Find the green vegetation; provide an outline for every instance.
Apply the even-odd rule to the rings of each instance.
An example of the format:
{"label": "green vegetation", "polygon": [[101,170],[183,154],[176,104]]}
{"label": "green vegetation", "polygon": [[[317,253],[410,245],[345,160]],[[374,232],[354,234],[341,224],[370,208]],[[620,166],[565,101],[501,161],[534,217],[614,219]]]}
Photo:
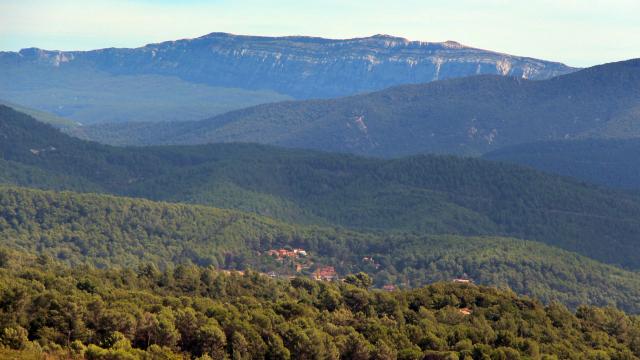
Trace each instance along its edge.
{"label": "green vegetation", "polygon": [[32,187],[59,190],[72,188],[81,191],[98,191],[100,187],[87,181],[77,177],[69,176],[62,174],[53,174],[45,170],[32,166],[24,165],[16,162],[0,160],[0,183],[16,185],[27,184]]}
{"label": "green vegetation", "polygon": [[[337,229],[288,225],[261,216],[200,206],[163,203],[101,195],[50,192],[5,187],[0,189],[0,239],[5,246],[61,260],[74,266],[89,265],[107,269],[140,266],[151,262],[162,269],[171,268],[178,264],[191,264],[229,269],[253,269],[264,272],[275,272],[284,276],[297,274],[288,263],[279,263],[266,254],[267,250],[285,247],[306,249],[310,254],[311,268],[300,272],[308,276],[317,267],[328,265],[335,267],[339,275],[366,271],[371,276],[377,288],[391,283],[401,287],[415,287],[468,275],[476,283],[510,288],[519,293],[533,296],[546,302],[560,301],[572,308],[585,304],[615,307],[640,314],[640,275],[534,242],[492,237],[433,236],[404,234],[370,234]],[[373,262],[362,261],[364,257],[373,257]]]}
{"label": "green vegetation", "polygon": [[585,181],[615,188],[630,189],[640,189],[640,140],[636,139],[589,139],[583,140],[544,142],[525,144],[508,147],[485,154],[483,157],[487,159],[515,163],[528,166],[548,172],[576,178]]}
{"label": "green vegetation", "polygon": [[391,292],[366,289],[366,274],[350,277],[355,284],[318,282],[303,278],[296,278],[290,281],[276,281],[252,272],[242,275],[227,275],[210,268],[179,266],[162,272],[150,264],[133,270],[94,270],[90,268],[68,268],[44,257],[36,258],[19,253],[3,251],[6,259],[0,269],[0,330],[1,355],[5,358],[41,358],[44,353],[53,358],[122,359],[178,359],[198,357],[202,359],[468,359],[638,359],[640,355],[640,319],[611,308],[580,307],[574,314],[556,302],[545,306],[534,300],[518,297],[511,292],[476,286],[439,283],[420,289]]}
{"label": "green vegetation", "polygon": [[135,129],[114,126],[85,129],[86,138],[99,141],[122,144],[193,144],[240,141],[387,157],[393,157],[429,153],[477,155],[506,146],[529,142],[590,137],[603,138],[627,138],[640,136],[638,121],[640,114],[640,58],[623,62],[602,65],[547,80],[533,81],[497,76],[470,77],[416,85],[405,85],[373,93],[336,99],[300,101],[262,105],[225,114],[201,121],[169,124],[157,130],[154,124],[137,125]]}
{"label": "green vegetation", "polygon": [[[510,288],[546,301],[561,301],[574,309],[581,304],[608,305],[640,313],[640,285],[637,273],[626,271],[537,243],[498,237],[507,236],[538,240],[609,262],[637,268],[638,250],[635,244],[640,203],[634,195],[608,191],[513,166],[472,159],[426,156],[394,160],[380,160],[246,144],[224,144],[190,147],[115,148],[73,139],[8,108],[0,108],[0,152],[0,181],[9,184],[129,195],[174,201],[196,202],[255,212],[306,225],[290,225],[258,215],[191,205],[163,203],[102,195],[46,192],[9,187],[0,188],[0,235],[5,246],[59,259],[75,266],[90,265],[100,268],[133,267],[152,262],[164,270],[185,263],[229,269],[253,269],[287,275],[294,271],[263,254],[267,250],[280,247],[301,247],[311,252],[314,267],[301,271],[306,275],[321,265],[334,266],[340,275],[363,271],[370,274],[377,288],[389,284],[413,287],[467,275],[478,283]],[[378,267],[362,262],[363,257],[374,257]],[[331,227],[339,224],[359,231]]]}
{"label": "green vegetation", "polygon": [[88,263],[104,268],[114,266],[134,266],[146,261],[165,267],[175,262],[192,261],[200,265],[212,265],[233,268],[248,264],[235,264],[234,257],[248,256],[264,242],[264,247],[280,235],[294,235],[293,228],[255,215],[204,207],[162,203],[100,195],[46,192],[14,188],[0,188],[0,201],[1,207],[0,230],[5,242],[17,248],[39,253],[62,259],[73,265]]}
{"label": "green vegetation", "polygon": [[[640,267],[640,249],[636,243],[640,229],[640,200],[636,195],[606,190],[515,166],[474,159],[434,156],[422,156],[393,160],[381,160],[309,151],[281,149],[252,144],[218,144],[184,147],[116,148],[74,139],[11,109],[0,107],[0,151],[4,160],[22,165],[3,175],[5,183],[24,186],[102,192],[160,200],[197,203],[254,212],[291,222],[381,231],[396,230],[434,234],[499,235],[539,241],[585,255],[601,261],[636,269]],[[56,177],[62,181],[49,186]]]}

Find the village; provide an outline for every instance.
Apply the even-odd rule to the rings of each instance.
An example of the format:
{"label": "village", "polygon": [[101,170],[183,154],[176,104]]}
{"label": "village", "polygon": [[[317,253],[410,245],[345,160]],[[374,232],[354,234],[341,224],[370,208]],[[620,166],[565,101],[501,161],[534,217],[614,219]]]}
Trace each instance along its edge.
{"label": "village", "polygon": [[[307,273],[314,267],[314,263],[311,257],[307,251],[301,248],[289,249],[282,248],[278,249],[267,250],[266,255],[274,259],[281,264],[282,270],[285,270],[283,275],[275,271],[271,271],[267,274],[271,277],[285,277],[289,278],[296,277],[288,270],[292,270],[296,273],[294,274]],[[325,281],[334,281],[339,280],[338,274],[333,266],[315,266],[315,269],[310,275],[314,280]]]}
{"label": "village", "polygon": [[[292,279],[301,275],[306,275],[315,280],[320,281],[344,281],[344,278],[340,277],[334,266],[315,264],[309,251],[301,248],[280,248],[276,249],[270,249],[262,254],[269,259],[274,260],[278,264],[278,268],[265,273],[260,273],[264,276],[268,276],[272,278]],[[361,260],[362,264],[368,266],[379,269],[381,265],[375,261],[374,256],[364,256]],[[453,283],[471,285],[475,284],[465,273],[463,277],[450,279]],[[393,284],[385,284],[380,287],[384,291],[392,292],[398,290],[397,286]],[[466,316],[472,313],[471,309],[467,308],[462,308],[459,312]],[[243,274],[240,270],[238,273]]]}
{"label": "village", "polygon": [[[274,259],[286,270],[290,269],[294,270],[296,274],[305,273],[315,280],[322,281],[339,281],[343,280],[338,274],[334,266],[326,266],[314,264],[312,258],[307,250],[300,248],[289,249],[283,248],[278,249],[267,250],[266,255]],[[369,265],[376,269],[380,269],[380,264],[377,263],[372,256],[366,256],[361,259],[363,265]],[[396,286],[392,284],[384,284],[383,289],[389,291],[396,291]],[[267,275],[274,277],[284,277],[276,271],[270,271]],[[295,277],[293,274],[287,274],[283,276],[289,278]],[[310,272],[311,268],[315,270]]]}
{"label": "village", "polygon": [[[259,275],[275,278],[291,280],[302,275],[307,276],[317,281],[325,281],[329,282],[346,280],[340,277],[334,266],[315,264],[309,251],[301,248],[279,248],[277,249],[271,249],[262,253],[264,260],[275,261],[276,268],[267,272],[260,272]],[[375,261],[374,256],[365,256],[361,258],[362,265],[379,269],[381,265]],[[450,279],[451,282],[463,285],[474,285],[473,280],[469,278],[465,273],[462,277]],[[398,290],[397,286],[393,284],[384,284],[379,288],[388,292],[393,292]],[[472,309],[466,307],[457,310],[463,315],[467,316],[472,314]],[[244,275],[244,271],[238,270],[222,270],[227,274],[233,274]]]}
{"label": "village", "polygon": [[[301,248],[281,248],[277,249],[270,249],[262,254],[266,260],[274,261],[278,265],[277,269],[266,272],[261,272],[260,275],[275,278],[291,280],[301,275],[305,275],[315,280],[331,282],[336,281],[345,281],[345,279],[340,277],[334,266],[315,264],[309,251]],[[450,279],[451,282],[462,285],[474,285],[474,282],[465,273],[462,277]],[[375,261],[373,256],[365,256],[361,259],[362,265],[371,266],[376,269],[380,269],[380,264]],[[397,286],[393,284],[384,284],[380,289],[387,292],[394,292],[398,290]],[[456,310],[463,316],[470,316],[474,311],[469,307],[464,307]],[[244,271],[237,271],[223,270],[224,273],[233,274],[244,275]]]}

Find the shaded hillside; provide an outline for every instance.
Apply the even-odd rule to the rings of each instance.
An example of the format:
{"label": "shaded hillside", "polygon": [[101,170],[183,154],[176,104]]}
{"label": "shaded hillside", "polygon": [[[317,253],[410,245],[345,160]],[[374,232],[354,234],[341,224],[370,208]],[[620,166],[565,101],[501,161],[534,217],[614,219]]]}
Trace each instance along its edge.
{"label": "shaded hillside", "polygon": [[14,179],[4,179],[9,183],[27,186],[37,185],[47,188],[51,183],[37,177],[44,171],[60,178],[73,179],[69,183],[57,184],[55,188],[76,189],[79,183],[103,192],[162,200],[206,204],[255,212],[289,221],[313,224],[336,225],[358,229],[419,231],[434,234],[503,235],[541,241],[606,262],[636,268],[640,267],[637,242],[640,231],[640,201],[636,195],[602,189],[516,166],[481,160],[439,156],[421,156],[392,160],[382,160],[247,144],[222,144],[186,147],[116,148],[74,139],[15,111],[0,108],[0,136],[6,137],[0,147],[3,159],[33,169],[34,178],[14,174]]}
{"label": "shaded hillside", "polygon": [[[309,276],[312,271],[324,265],[334,266],[339,276],[362,271],[368,273],[377,287],[389,284],[417,287],[437,281],[447,281],[467,275],[477,283],[510,288],[521,294],[528,294],[544,301],[560,301],[573,308],[583,304],[608,305],[640,313],[640,275],[596,262],[579,255],[530,241],[490,237],[433,236],[405,234],[370,234],[337,229],[290,225],[255,215],[200,206],[160,203],[145,200],[86,194],[47,192],[0,186],[0,236],[3,246],[64,261],[75,266],[88,264],[103,268],[137,267],[150,263],[166,269],[185,263],[235,269],[253,269],[265,272],[270,271],[286,276],[291,275]],[[291,264],[276,261],[265,251],[282,247],[299,247],[306,249],[311,267],[296,273]],[[373,261],[363,261],[363,257],[370,257]]]}
{"label": "shaded hillside", "polygon": [[615,139],[590,139],[588,140],[564,141],[532,143],[503,148],[486,154],[482,157],[486,159],[515,163],[528,166],[548,172],[572,177],[593,183],[615,188],[632,189],[640,189],[640,140],[634,139],[619,140]]}
{"label": "shaded hillside", "polygon": [[37,110],[3,100],[0,100],[0,105],[6,106],[12,108],[17,111],[21,112],[33,117],[39,121],[50,124],[56,127],[63,128],[73,127],[79,125],[78,123],[55,115],[47,112]]}
{"label": "shaded hillside", "polygon": [[171,271],[161,272],[151,266],[125,270],[70,269],[53,262],[38,261],[21,254],[11,254],[0,273],[0,287],[4,296],[3,306],[0,310],[1,342],[0,356],[5,359],[40,359],[44,351],[49,359],[87,358],[92,359],[189,359],[203,355],[203,359],[248,358],[303,359],[469,359],[638,359],[637,339],[640,335],[640,319],[611,308],[580,307],[575,313],[556,303],[546,306],[535,300],[516,296],[511,292],[492,288],[440,283],[409,291],[384,292],[368,289],[366,276],[353,276],[345,283],[318,282],[300,278],[289,281],[276,281],[252,272],[242,276],[224,274],[215,270],[183,266]]}
{"label": "shaded hillside", "polygon": [[545,140],[587,138],[632,138],[640,135],[640,59],[598,66],[544,81],[529,81],[511,77],[483,76],[396,87],[374,93],[330,100],[316,100],[268,104],[225,114],[202,121],[164,124],[160,128],[152,124],[109,125],[73,130],[78,136],[108,143],[141,145],[158,144],[191,144],[217,142],[251,142],[389,157],[426,153],[440,153],[477,155],[509,145]]}

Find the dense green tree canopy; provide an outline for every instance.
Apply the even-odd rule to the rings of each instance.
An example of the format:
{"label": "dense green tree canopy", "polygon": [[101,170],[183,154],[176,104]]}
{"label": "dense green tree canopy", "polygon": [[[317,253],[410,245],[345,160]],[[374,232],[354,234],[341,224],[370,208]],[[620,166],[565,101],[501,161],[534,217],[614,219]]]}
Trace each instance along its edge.
{"label": "dense green tree canopy", "polygon": [[639,190],[640,186],[640,139],[583,139],[582,140],[554,141],[530,143],[504,148],[485,154],[483,158],[529,166],[544,171],[571,177],[592,183],[615,188]]}
{"label": "dense green tree canopy", "polygon": [[[300,272],[310,276],[315,269],[327,265],[335,267],[339,276],[361,272],[367,273],[376,287],[392,284],[402,287],[418,287],[434,282],[466,276],[480,284],[508,287],[521,294],[528,294],[546,302],[560,301],[574,309],[581,304],[616,306],[635,313],[640,312],[640,275],[599,263],[579,255],[531,241],[492,237],[472,237],[402,233],[369,233],[323,227],[290,225],[252,214],[201,206],[153,202],[147,200],[88,194],[61,193],[0,186],[0,241],[6,246],[58,259],[75,266],[90,265],[102,268],[129,268],[152,263],[156,268],[147,268],[148,274],[180,264],[193,264],[224,269],[253,269],[285,276],[296,274],[295,262],[274,260],[266,251],[279,248],[302,248],[310,252],[301,265],[310,265]],[[365,288],[369,286],[369,280],[356,278],[351,282]]]}
{"label": "dense green tree canopy", "polygon": [[144,270],[95,270],[85,267],[71,269],[44,257],[37,258],[18,252],[11,252],[9,261],[0,270],[0,356],[26,358],[44,353],[61,358],[84,356],[89,359],[178,359],[194,357],[220,359],[501,359],[638,359],[640,355],[640,319],[610,308],[580,307],[575,314],[556,302],[544,307],[539,301],[518,297],[510,292],[472,285],[441,283],[413,290],[390,292],[366,289],[346,283],[331,283],[306,280],[276,281],[254,272],[227,275],[209,268],[182,266],[163,272],[150,273]]}
{"label": "dense green tree canopy", "polygon": [[342,226],[356,229],[397,230],[434,234],[489,235],[509,236],[540,241],[600,260],[630,268],[640,268],[640,248],[636,243],[640,229],[640,199],[636,195],[606,190],[515,166],[474,159],[434,156],[421,156],[392,160],[378,160],[345,155],[283,149],[249,144],[221,144],[187,147],[115,148],[74,139],[13,110],[0,107],[0,151],[4,160],[0,166],[10,170],[0,176],[0,180],[19,185],[103,192],[161,200],[198,203],[259,213],[291,222]]}

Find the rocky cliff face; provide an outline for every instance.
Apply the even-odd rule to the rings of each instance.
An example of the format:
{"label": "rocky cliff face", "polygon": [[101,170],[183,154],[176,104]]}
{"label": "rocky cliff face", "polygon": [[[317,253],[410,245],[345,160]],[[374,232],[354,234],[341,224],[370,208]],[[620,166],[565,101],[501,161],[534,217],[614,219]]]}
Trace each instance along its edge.
{"label": "rocky cliff face", "polygon": [[24,65],[35,64],[60,68],[87,67],[113,74],[155,74],[176,76],[184,80],[215,86],[255,89],[267,89],[298,98],[334,97],[376,90],[399,84],[416,83],[480,74],[498,74],[533,79],[545,79],[577,70],[562,64],[504,54],[467,47],[455,42],[434,43],[414,41],[385,35],[378,35],[366,38],[339,40],[305,37],[258,37],[213,33],[199,38],[166,42],[133,49],[106,49],[84,52],[66,52],[26,49],[16,53],[0,53],[0,64]]}

